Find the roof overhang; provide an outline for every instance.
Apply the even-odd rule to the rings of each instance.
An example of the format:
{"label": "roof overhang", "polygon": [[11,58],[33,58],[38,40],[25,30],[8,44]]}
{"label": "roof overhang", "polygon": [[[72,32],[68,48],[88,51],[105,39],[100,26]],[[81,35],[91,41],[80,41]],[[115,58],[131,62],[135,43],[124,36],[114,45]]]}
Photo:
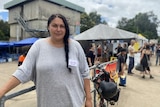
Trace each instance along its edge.
{"label": "roof overhang", "polygon": [[81,13],[85,12],[85,9],[84,8],[72,3],[65,0],[47,0],[45,1],[49,1],[49,2],[57,4],[65,7],[79,12]]}
{"label": "roof overhang", "polygon": [[[85,9],[84,8],[72,3],[65,0],[45,0],[45,1],[59,5],[60,5],[73,10],[76,11],[80,12],[81,13],[85,12]],[[9,2],[4,5],[5,10],[6,9],[9,9],[17,6],[25,3],[33,1],[34,0],[13,0]]]}
{"label": "roof overhang", "polygon": [[7,9],[9,9],[17,6],[25,3],[33,1],[34,0],[13,0],[9,2],[5,4],[4,3],[4,8]]}

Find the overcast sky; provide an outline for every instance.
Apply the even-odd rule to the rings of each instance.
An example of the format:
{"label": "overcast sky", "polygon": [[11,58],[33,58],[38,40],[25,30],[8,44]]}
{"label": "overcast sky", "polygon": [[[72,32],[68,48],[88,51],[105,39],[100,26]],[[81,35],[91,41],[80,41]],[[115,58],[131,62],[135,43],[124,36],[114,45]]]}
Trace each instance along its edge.
{"label": "overcast sky", "polygon": [[[86,12],[89,13],[95,11],[99,14],[106,20],[109,25],[110,26],[115,27],[117,25],[117,21],[121,19],[123,17],[125,17],[129,19],[134,17],[137,14],[141,12],[142,13],[146,12],[153,11],[154,14],[158,16],[158,19],[160,19],[160,10],[159,12],[160,4],[160,0],[66,0],[69,1],[80,6],[84,7]],[[3,6],[6,2],[11,1],[12,0],[1,0],[0,3],[0,11],[4,11]]]}

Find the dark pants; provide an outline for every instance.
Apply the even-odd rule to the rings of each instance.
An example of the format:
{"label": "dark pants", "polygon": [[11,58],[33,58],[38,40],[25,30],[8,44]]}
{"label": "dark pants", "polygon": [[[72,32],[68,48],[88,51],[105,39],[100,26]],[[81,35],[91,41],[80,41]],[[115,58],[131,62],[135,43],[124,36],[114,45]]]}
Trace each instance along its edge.
{"label": "dark pants", "polygon": [[156,66],[158,63],[158,61],[160,66],[160,53],[156,53]]}
{"label": "dark pants", "polygon": [[131,72],[134,67],[134,57],[129,57],[129,62],[128,69],[128,73],[132,73]]}

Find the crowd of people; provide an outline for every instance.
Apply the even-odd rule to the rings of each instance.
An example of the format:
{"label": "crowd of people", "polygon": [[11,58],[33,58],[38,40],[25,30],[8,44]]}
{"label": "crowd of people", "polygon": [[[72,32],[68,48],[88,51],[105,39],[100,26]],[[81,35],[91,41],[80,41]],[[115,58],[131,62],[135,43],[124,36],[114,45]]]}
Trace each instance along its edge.
{"label": "crowd of people", "polygon": [[[145,78],[145,74],[149,74],[149,76],[152,80],[154,78],[151,74],[151,70],[150,68],[152,56],[154,55],[156,56],[156,60],[155,65],[160,65],[160,44],[154,45],[156,44],[152,44],[145,42],[142,47],[139,48],[138,51],[135,51],[134,47],[136,40],[131,40],[129,44],[129,45],[126,43],[119,43],[117,47],[115,48],[116,52],[117,50],[116,57],[118,60],[118,64],[117,68],[118,68],[119,75],[123,75],[125,70],[127,70],[128,75],[132,75],[134,74],[133,69],[135,66],[135,54],[140,53],[140,59],[139,63],[143,66],[143,71],[141,72],[142,76],[142,78]],[[112,55],[109,55],[108,47],[107,46],[105,41],[103,46],[100,44],[99,43],[96,48],[96,45],[92,43],[91,45],[88,53],[86,53],[88,64],[89,66],[93,66],[96,61],[102,61],[102,59],[108,59],[104,61],[108,61],[111,59],[108,57]],[[128,59],[128,65],[127,62],[127,57]],[[153,62],[152,60],[152,64],[153,66]]]}

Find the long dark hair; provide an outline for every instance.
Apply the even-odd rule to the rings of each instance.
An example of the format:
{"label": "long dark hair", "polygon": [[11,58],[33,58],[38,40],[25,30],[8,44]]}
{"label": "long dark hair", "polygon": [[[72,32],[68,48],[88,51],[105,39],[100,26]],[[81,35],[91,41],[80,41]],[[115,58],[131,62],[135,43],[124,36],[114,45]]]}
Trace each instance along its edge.
{"label": "long dark hair", "polygon": [[63,22],[65,26],[66,32],[64,37],[63,40],[65,46],[64,46],[66,61],[67,67],[70,72],[71,72],[71,68],[69,68],[69,45],[68,41],[70,33],[69,27],[68,23],[66,19],[63,15],[59,14],[54,14],[50,16],[48,20],[47,27],[48,28],[50,23],[53,21],[51,20],[53,20],[57,17],[63,20]]}

